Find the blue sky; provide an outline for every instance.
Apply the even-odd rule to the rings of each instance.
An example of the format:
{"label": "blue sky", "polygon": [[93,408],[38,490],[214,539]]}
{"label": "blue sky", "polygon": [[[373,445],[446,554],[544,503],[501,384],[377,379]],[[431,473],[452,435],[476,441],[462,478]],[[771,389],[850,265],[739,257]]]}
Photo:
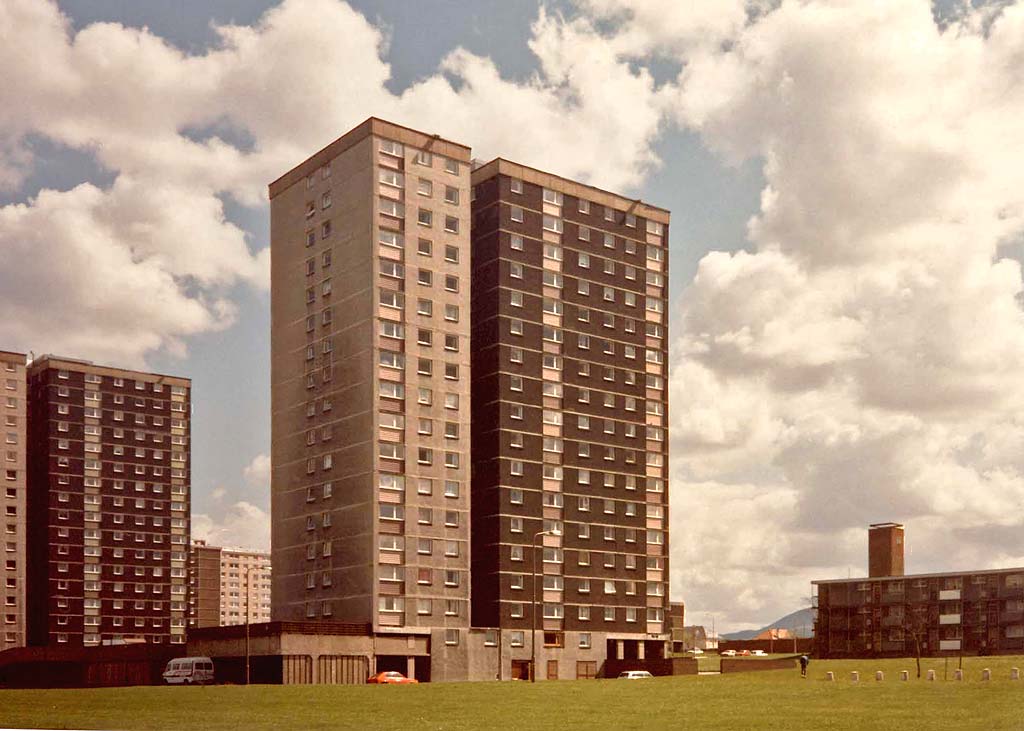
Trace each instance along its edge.
{"label": "blue sky", "polygon": [[480,158],[502,155],[671,209],[672,348],[671,401],[673,594],[700,616],[715,613],[719,630],[762,624],[805,603],[810,579],[864,572],[867,522],[906,521],[910,571],[1024,565],[1017,534],[1024,525],[1024,396],[1018,375],[1024,359],[1019,253],[1024,217],[1019,181],[1024,142],[1018,120],[1024,109],[1018,58],[1024,43],[1024,9],[1020,2],[847,4],[831,0],[767,3],[746,0],[565,0],[558,2],[243,1],[11,0],[0,9],[0,61],[12,73],[0,94],[0,251],[22,266],[0,269],[1,347],[74,355],[190,376],[194,382],[193,506],[196,531],[220,542],[258,544],[268,541],[269,333],[267,182],[372,114],[469,143]]}

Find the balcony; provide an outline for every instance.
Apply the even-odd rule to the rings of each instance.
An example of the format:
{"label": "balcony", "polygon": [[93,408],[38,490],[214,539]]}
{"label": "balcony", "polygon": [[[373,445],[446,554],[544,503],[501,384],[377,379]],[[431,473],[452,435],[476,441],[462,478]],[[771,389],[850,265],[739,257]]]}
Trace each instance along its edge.
{"label": "balcony", "polygon": [[1017,610],[1015,611],[1005,611],[1000,613],[999,617],[999,621],[1003,623],[1019,623],[1024,617],[1024,611]]}
{"label": "balcony", "polygon": [[886,592],[881,595],[881,603],[886,604],[905,603],[905,592]]}
{"label": "balcony", "polygon": [[939,601],[959,601],[961,598],[961,591],[958,589],[951,589],[947,590],[940,590],[938,597]]}
{"label": "balcony", "polygon": [[939,614],[938,621],[939,625],[956,625],[961,623],[961,616],[958,612],[957,614]]}
{"label": "balcony", "polygon": [[983,600],[996,597],[997,592],[995,587],[991,587],[979,585],[972,585],[965,590],[964,595],[966,600],[973,601]]}
{"label": "balcony", "polygon": [[1024,650],[1024,638],[1007,638],[1002,641],[1000,645],[1002,650]]}

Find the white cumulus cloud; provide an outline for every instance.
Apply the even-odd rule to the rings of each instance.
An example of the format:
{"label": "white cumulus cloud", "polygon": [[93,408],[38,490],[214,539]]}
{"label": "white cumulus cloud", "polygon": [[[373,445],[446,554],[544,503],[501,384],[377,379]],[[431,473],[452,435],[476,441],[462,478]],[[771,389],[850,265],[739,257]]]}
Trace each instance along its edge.
{"label": "white cumulus cloud", "polygon": [[220,517],[214,517],[205,513],[193,514],[191,527],[192,537],[199,540],[205,540],[209,545],[266,551],[270,551],[270,516],[266,511],[248,502],[240,501],[229,506]]}
{"label": "white cumulus cloud", "polygon": [[749,223],[750,252],[708,254],[683,296],[676,320],[673,398],[675,509],[713,521],[722,533],[675,518],[676,584],[690,602],[730,616],[735,623],[758,624],[803,605],[810,580],[865,572],[867,523],[890,519],[907,523],[911,571],[983,567],[1024,563],[1024,549],[1006,537],[1024,528],[1024,466],[1019,415],[1024,399],[1024,323],[1018,242],[1024,227],[1024,189],[1019,184],[1024,155],[1024,78],[1019,73],[1024,44],[1024,4],[962,12],[958,19],[939,25],[928,2],[854,3],[812,0],[782,2],[738,27],[725,43],[686,51],[672,108],[676,123],[693,130],[727,162],[761,159],[766,183],[759,212]]}

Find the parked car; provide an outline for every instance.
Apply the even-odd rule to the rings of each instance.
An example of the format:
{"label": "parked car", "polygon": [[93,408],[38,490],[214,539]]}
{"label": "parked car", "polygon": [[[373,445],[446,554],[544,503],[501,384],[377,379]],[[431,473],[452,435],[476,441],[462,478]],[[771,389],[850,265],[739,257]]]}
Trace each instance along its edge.
{"label": "parked car", "polygon": [[734,657],[737,655],[737,651],[729,649],[723,650],[718,654],[725,657]]}
{"label": "parked car", "polygon": [[374,684],[418,684],[418,680],[405,677],[402,673],[395,671],[383,671],[371,676],[367,679],[367,683]]}
{"label": "parked car", "polygon": [[162,676],[165,684],[181,684],[185,685],[214,683],[215,679],[215,674],[213,662],[209,657],[185,657],[169,661]]}
{"label": "parked car", "polygon": [[630,680],[651,678],[653,677],[650,672],[642,670],[632,670],[628,671],[623,671],[618,675],[618,679],[630,679]]}
{"label": "parked car", "polygon": [[699,648],[693,648],[686,651],[687,653],[695,655],[700,655],[704,654],[704,651]]}
{"label": "parked car", "polygon": [[737,655],[747,657],[745,656],[750,656],[751,654],[750,650],[744,649],[739,651],[738,651]]}
{"label": "parked car", "polygon": [[762,657],[767,656],[767,654],[764,650],[756,649],[752,651],[751,650],[751,655],[754,656]]}

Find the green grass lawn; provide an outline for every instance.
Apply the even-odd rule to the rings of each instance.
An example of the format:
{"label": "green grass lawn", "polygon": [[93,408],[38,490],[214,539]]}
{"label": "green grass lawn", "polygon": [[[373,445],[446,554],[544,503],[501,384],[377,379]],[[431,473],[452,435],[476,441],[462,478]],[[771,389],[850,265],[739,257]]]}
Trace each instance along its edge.
{"label": "green grass lawn", "polygon": [[[875,728],[936,729],[1024,729],[1024,682],[1008,680],[1010,666],[1024,667],[1024,658],[965,658],[965,682],[942,681],[944,660],[921,661],[937,671],[937,683],[914,679],[914,660],[812,661],[808,680],[800,679],[798,669],[715,676],[689,676],[637,681],[612,680],[434,684],[399,687],[349,686],[153,687],[83,690],[0,690],[0,727],[106,729],[241,729],[245,731],[307,729],[455,729],[529,729],[533,731],[577,729],[669,729],[692,728],[854,729]],[[992,668],[995,680],[985,683],[980,681],[981,667]],[[854,685],[847,679],[851,669],[861,670],[861,683]],[[911,670],[910,682],[896,680],[900,669]],[[883,684],[873,680],[877,668],[887,672]],[[823,680],[826,669],[836,672],[836,683]]]}

